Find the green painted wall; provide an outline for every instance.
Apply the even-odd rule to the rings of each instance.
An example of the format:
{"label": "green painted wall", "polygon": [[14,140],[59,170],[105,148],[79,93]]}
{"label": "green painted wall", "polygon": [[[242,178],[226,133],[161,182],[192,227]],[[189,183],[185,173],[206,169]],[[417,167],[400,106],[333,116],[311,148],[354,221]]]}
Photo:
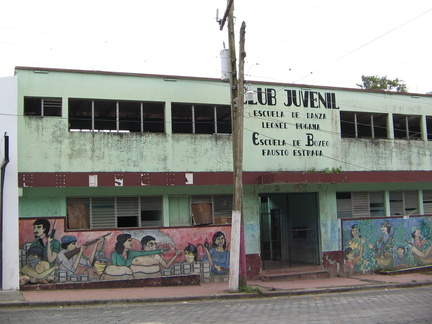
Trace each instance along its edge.
{"label": "green painted wall", "polygon": [[[63,97],[63,117],[19,117],[19,172],[52,172],[105,171],[132,172],[145,170],[149,172],[168,171],[232,171],[232,148],[230,135],[206,135],[172,134],[170,118],[165,119],[166,134],[148,133],[144,134],[78,133],[68,131],[68,98],[156,101],[165,103],[166,116],[170,117],[171,102],[229,105],[229,84],[216,80],[134,75],[52,71],[37,73],[31,70],[18,70],[18,115],[23,116],[23,96],[50,97]],[[245,105],[244,120],[244,171],[303,171],[339,168],[344,171],[395,170],[432,170],[432,141],[423,140],[381,140],[341,138],[339,111],[349,111],[383,113],[394,114],[410,114],[430,118],[431,96],[411,96],[407,94],[383,93],[344,89],[326,88],[307,89],[290,85],[253,83],[253,88],[257,94],[255,101]],[[330,107],[325,107],[318,98],[333,95],[334,104]],[[299,99],[300,105],[289,104],[288,93],[295,93]]]}
{"label": "green painted wall", "polygon": [[[166,134],[144,133],[117,134],[109,133],[72,133],[68,131],[68,98],[127,100],[166,102],[166,117],[173,102],[212,104],[229,104],[229,84],[216,80],[160,77],[112,74],[55,72],[37,73],[31,70],[18,70],[18,172],[25,172],[177,172],[232,171],[232,147],[230,135],[206,135],[172,134],[169,117],[165,122]],[[432,96],[413,98],[409,95],[319,88],[313,90],[319,94],[331,93],[335,95],[337,109],[285,106],[287,90],[308,91],[298,86],[275,84],[253,84],[254,90],[263,94],[269,88],[271,96],[245,106],[244,153],[244,171],[306,171],[339,168],[343,171],[404,170],[432,170],[432,142],[421,140],[410,141],[396,140],[340,139],[339,114],[340,110],[385,113],[412,114],[431,117]],[[176,186],[166,187],[59,188],[23,188],[20,200],[20,217],[66,216],[66,197],[164,195],[164,225],[172,226],[189,224],[189,195],[196,195],[232,193],[232,186]],[[391,184],[291,184],[244,186],[244,222],[246,237],[246,250],[248,254],[260,253],[259,193],[274,193],[317,192],[319,199],[320,245],[321,252],[341,250],[340,223],[336,214],[336,191],[347,191],[432,189],[431,183],[395,183]],[[63,117],[23,117],[23,100],[24,96],[63,97]],[[314,157],[295,155],[298,150],[320,151],[322,155]],[[324,145],[306,145],[312,137]],[[273,150],[283,150],[287,155],[274,155]],[[306,123],[317,129],[305,129]]]}

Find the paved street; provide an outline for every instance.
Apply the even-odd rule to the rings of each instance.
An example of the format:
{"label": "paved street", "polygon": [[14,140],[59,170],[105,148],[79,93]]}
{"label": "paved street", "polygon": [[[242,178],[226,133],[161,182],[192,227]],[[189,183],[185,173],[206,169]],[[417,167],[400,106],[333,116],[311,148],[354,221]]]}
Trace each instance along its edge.
{"label": "paved street", "polygon": [[37,308],[27,309],[20,308],[0,310],[0,323],[63,323],[136,323],[259,323],[408,323],[432,323],[432,286],[415,288],[370,290],[349,293],[254,299],[244,300],[225,300],[197,302],[155,303],[98,306],[90,307]]}

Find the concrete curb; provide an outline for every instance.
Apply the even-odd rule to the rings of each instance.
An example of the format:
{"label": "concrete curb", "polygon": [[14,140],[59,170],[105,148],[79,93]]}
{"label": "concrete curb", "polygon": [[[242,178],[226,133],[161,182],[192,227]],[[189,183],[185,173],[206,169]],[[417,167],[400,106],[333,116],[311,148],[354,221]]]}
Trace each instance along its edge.
{"label": "concrete curb", "polygon": [[356,286],[326,287],[322,288],[301,289],[289,290],[280,290],[268,291],[260,293],[230,293],[202,296],[161,297],[157,298],[130,298],[124,299],[120,298],[116,299],[90,300],[57,300],[37,302],[21,301],[8,301],[0,302],[0,309],[11,308],[23,308],[52,307],[93,306],[111,304],[126,304],[149,303],[178,302],[190,302],[208,300],[223,300],[244,299],[267,298],[297,296],[340,293],[355,291],[404,288],[411,288],[432,285],[432,281],[428,282],[415,282],[403,283],[381,284],[375,284]]}

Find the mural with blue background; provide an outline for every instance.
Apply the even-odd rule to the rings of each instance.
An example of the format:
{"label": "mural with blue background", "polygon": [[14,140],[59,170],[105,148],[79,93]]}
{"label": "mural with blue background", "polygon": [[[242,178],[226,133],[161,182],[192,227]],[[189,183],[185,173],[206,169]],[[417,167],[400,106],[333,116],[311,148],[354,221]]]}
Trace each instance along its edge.
{"label": "mural with blue background", "polygon": [[387,270],[394,269],[402,269],[428,265],[432,265],[432,216],[412,217],[368,219],[356,219],[342,220],[344,265],[343,274],[348,275],[355,273],[369,273],[381,269]]}

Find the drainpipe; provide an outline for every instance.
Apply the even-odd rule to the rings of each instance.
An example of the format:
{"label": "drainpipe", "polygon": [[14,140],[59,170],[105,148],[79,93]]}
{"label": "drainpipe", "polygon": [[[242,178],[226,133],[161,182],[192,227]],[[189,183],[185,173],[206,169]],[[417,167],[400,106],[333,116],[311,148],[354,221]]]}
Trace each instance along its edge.
{"label": "drainpipe", "polygon": [[4,155],[3,160],[1,164],[0,187],[0,290],[3,286],[3,218],[4,184],[6,167],[9,162],[9,137],[5,132],[4,137]]}

